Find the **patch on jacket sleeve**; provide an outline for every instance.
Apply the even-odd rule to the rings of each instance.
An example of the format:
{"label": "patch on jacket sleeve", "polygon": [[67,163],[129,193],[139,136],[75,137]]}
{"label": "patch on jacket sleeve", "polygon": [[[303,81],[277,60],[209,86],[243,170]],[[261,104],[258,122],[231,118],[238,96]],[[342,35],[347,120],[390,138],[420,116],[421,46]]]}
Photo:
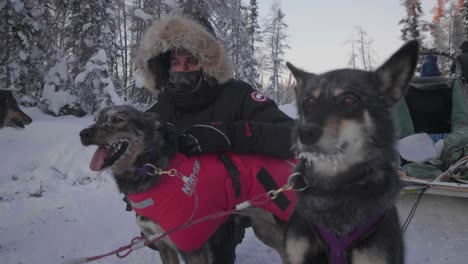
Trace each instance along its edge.
{"label": "patch on jacket sleeve", "polygon": [[254,101],[258,102],[262,102],[267,101],[268,97],[259,92],[256,91],[251,93],[251,97]]}

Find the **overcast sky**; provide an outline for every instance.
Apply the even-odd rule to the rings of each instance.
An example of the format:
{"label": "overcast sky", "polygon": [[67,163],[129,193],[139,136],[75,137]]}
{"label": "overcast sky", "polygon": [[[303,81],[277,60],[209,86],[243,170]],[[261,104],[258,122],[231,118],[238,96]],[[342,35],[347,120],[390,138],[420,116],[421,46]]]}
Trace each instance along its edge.
{"label": "overcast sky", "polygon": [[[401,0],[281,0],[281,6],[286,15],[285,19],[288,25],[289,43],[291,49],[286,52],[286,59],[299,67],[316,73],[320,73],[331,69],[346,67],[349,60],[350,46],[344,43],[353,38],[354,26],[361,26],[374,41],[372,46],[376,53],[378,65],[386,59],[404,43],[400,40],[401,32],[401,26],[397,24],[405,14],[405,10],[400,4]],[[431,20],[432,15],[431,11],[437,0],[422,0],[423,9],[426,20]],[[270,9],[271,3],[275,0],[259,0],[260,11],[263,17]]]}

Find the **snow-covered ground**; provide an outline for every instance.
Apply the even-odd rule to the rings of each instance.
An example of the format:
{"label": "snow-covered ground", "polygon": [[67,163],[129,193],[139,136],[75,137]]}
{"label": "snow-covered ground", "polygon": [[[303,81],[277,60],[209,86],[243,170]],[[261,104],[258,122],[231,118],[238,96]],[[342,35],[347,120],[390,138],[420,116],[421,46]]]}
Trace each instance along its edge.
{"label": "snow-covered ground", "polygon": [[[125,206],[110,175],[106,173],[96,173],[89,170],[88,166],[94,151],[93,147],[84,148],[80,143],[78,134],[80,130],[92,123],[92,118],[88,116],[83,118],[67,117],[54,118],[41,113],[36,109],[26,109],[26,113],[35,120],[23,130],[5,128],[0,130],[0,264],[45,264],[62,263],[66,260],[103,254],[128,244],[132,238],[138,235],[139,231],[134,222],[134,213],[125,211]],[[425,196],[407,232],[407,247],[408,263],[443,263],[452,264],[467,263],[468,255],[468,199]],[[258,242],[249,228],[243,243],[237,249],[238,263],[280,263],[279,258],[274,251]],[[122,260],[113,255],[94,263],[160,263],[158,253],[143,247]],[[413,195],[403,195],[400,204],[402,218],[406,217],[410,207],[417,197]],[[294,115],[295,111],[293,105],[282,107],[285,112]]]}

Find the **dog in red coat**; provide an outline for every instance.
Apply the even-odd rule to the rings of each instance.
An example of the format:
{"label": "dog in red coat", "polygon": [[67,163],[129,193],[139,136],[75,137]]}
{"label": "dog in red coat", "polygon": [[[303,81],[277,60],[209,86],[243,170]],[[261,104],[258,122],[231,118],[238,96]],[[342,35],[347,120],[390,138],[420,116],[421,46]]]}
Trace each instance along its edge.
{"label": "dog in red coat", "polygon": [[[294,192],[282,192],[274,199],[270,199],[266,194],[285,185],[296,160],[284,160],[256,155],[241,155],[232,153],[214,154],[206,154],[190,157],[177,153],[175,136],[170,127],[160,123],[154,114],[141,112],[129,106],[117,106],[101,110],[94,125],[81,131],[80,135],[83,146],[98,145],[89,168],[97,171],[110,168],[120,191],[127,195],[133,209],[137,214],[137,222],[144,234],[148,237],[154,234],[169,233],[164,238],[155,242],[159,250],[163,263],[179,263],[178,253],[186,263],[212,263],[210,247],[208,240],[227,219],[229,215],[228,211],[235,210],[237,205],[250,201],[253,206],[240,211],[248,216],[256,236],[266,244],[276,250],[284,261],[285,257],[283,238],[286,222],[294,207],[296,199]],[[235,166],[239,176],[234,179],[225,166],[226,159]]]}

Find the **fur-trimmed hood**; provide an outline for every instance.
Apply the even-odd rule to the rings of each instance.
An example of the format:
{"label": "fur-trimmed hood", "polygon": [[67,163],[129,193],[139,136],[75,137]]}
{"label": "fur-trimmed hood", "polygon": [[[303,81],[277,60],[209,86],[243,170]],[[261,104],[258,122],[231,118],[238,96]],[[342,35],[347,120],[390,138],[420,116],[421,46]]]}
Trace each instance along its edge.
{"label": "fur-trimmed hood", "polygon": [[156,82],[154,74],[151,71],[148,62],[151,58],[162,54],[174,49],[183,48],[198,57],[205,74],[216,79],[220,83],[224,83],[232,77],[232,68],[222,42],[218,40],[206,29],[198,23],[191,19],[179,16],[171,16],[154,22],[148,29],[144,35],[138,48],[136,58],[136,66],[141,72],[144,78],[144,84],[146,88],[152,91],[156,91]]}

